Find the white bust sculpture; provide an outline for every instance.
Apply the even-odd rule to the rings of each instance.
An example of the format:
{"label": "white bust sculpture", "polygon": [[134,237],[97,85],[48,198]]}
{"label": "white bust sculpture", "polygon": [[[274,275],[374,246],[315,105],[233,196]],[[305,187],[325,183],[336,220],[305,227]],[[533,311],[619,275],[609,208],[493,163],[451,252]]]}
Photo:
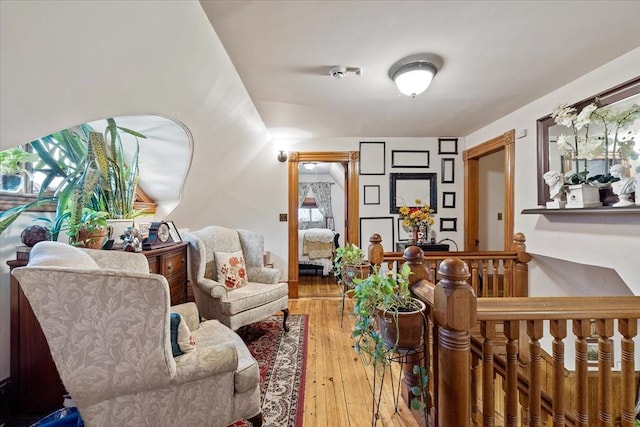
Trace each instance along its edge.
{"label": "white bust sculpture", "polygon": [[615,207],[620,207],[631,206],[635,203],[629,201],[630,195],[635,189],[635,179],[626,176],[627,167],[621,164],[615,164],[610,169],[611,176],[618,178],[621,180],[611,183],[614,194],[618,195],[619,201],[611,206]]}
{"label": "white bust sculpture", "polygon": [[560,208],[564,207],[565,202],[561,201],[564,185],[564,178],[562,173],[554,170],[550,170],[543,175],[545,182],[549,187],[550,196],[553,200],[553,202],[547,202],[547,208]]}

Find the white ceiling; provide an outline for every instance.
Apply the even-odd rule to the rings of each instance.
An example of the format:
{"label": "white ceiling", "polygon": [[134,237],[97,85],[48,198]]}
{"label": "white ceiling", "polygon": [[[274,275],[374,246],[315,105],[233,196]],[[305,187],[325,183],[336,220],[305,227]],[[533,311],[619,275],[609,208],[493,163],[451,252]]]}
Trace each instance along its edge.
{"label": "white ceiling", "polygon": [[[259,113],[274,138],[337,137],[408,137],[465,136],[640,45],[640,1],[287,1],[201,0],[201,4],[228,53]],[[417,53],[434,53],[443,57],[444,63],[428,91],[414,99],[399,94],[387,74],[389,67],[400,58]],[[329,77],[329,69],[336,65],[363,68],[363,75],[348,74],[342,81]]]}

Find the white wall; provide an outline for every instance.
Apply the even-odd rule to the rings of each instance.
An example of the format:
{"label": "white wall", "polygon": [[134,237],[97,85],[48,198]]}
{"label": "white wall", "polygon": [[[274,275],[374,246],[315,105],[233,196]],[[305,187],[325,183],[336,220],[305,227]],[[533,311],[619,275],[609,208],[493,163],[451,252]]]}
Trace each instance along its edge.
{"label": "white wall", "polygon": [[[640,215],[612,215],[600,214],[592,216],[564,216],[520,215],[523,209],[537,207],[536,166],[536,120],[548,114],[559,103],[573,103],[589,97],[640,75],[640,47],[625,55],[473,133],[465,138],[466,148],[473,147],[510,129],[527,129],[528,134],[525,138],[516,140],[515,181],[515,231],[525,233],[527,250],[535,256],[530,269],[531,291],[532,295],[566,295],[572,293],[565,288],[559,289],[541,266],[536,264],[535,255],[539,254],[548,257],[584,264],[614,268],[635,295],[640,295]],[[612,290],[604,283],[591,276],[591,283],[583,284],[601,295],[609,294]],[[617,285],[614,294],[620,294]]]}

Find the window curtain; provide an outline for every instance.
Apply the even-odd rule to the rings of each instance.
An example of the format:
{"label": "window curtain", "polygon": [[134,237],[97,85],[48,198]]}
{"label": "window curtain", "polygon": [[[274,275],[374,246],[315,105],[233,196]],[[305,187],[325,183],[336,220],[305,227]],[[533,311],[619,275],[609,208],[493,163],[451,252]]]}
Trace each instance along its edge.
{"label": "window curtain", "polygon": [[[319,210],[325,218],[333,217],[331,195],[331,184],[327,182],[316,182],[311,184],[311,188],[316,200],[317,205]],[[300,204],[303,202],[299,202]]]}
{"label": "window curtain", "polygon": [[301,182],[299,183],[298,194],[298,208],[300,208],[311,187],[311,183],[309,182]]}

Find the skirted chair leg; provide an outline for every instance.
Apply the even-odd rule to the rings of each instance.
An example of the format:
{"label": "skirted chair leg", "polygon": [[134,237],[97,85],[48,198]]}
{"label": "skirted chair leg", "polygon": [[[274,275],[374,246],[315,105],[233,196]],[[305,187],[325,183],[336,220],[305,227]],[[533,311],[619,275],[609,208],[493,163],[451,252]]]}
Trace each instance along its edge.
{"label": "skirted chair leg", "polygon": [[289,332],[289,328],[286,323],[289,315],[289,311],[288,308],[282,310],[283,314],[283,330],[284,328],[285,332]]}
{"label": "skirted chair leg", "polygon": [[261,427],[263,422],[263,418],[262,413],[259,413],[259,414],[247,420],[251,425],[253,427]]}

